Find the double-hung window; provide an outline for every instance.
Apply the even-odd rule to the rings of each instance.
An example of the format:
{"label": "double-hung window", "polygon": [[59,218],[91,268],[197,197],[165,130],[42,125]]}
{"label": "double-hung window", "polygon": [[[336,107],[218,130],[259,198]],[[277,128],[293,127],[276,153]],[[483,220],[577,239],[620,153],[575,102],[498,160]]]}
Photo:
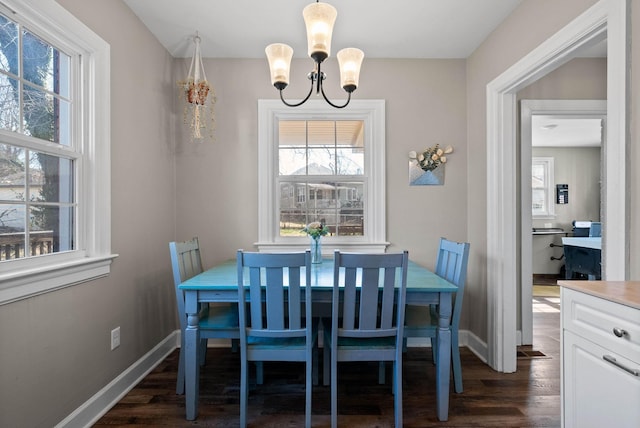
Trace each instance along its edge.
{"label": "double-hung window", "polygon": [[52,0],[7,1],[0,8],[0,304],[103,276],[108,273],[111,259],[109,236],[109,66],[108,45]]}
{"label": "double-hung window", "polygon": [[385,240],[384,102],[377,100],[354,100],[345,110],[337,110],[320,101],[311,101],[300,107],[290,108],[277,101],[260,100],[259,105],[259,241],[257,245],[261,251],[292,249],[300,249],[309,246],[309,240],[301,229],[310,222],[319,222],[327,226],[329,234],[323,238],[323,250],[327,253],[336,248],[377,252],[383,252],[388,244]]}
{"label": "double-hung window", "polygon": [[532,217],[541,219],[548,218],[553,218],[555,214],[553,196],[554,170],[554,157],[534,157],[532,160]]}

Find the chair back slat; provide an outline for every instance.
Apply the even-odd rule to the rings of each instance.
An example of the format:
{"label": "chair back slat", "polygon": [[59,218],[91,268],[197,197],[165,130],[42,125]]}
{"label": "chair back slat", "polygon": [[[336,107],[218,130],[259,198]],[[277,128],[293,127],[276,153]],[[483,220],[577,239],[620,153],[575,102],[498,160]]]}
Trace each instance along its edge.
{"label": "chair back slat", "polygon": [[301,306],[300,302],[302,302],[300,278],[300,268],[296,267],[290,267],[288,270],[289,285],[287,291],[288,295],[286,300],[288,301],[288,312],[289,328],[294,329],[298,329],[302,328],[301,319],[302,321]]}
{"label": "chair back slat", "polygon": [[[343,329],[351,330],[355,328],[355,323],[357,311],[356,278],[357,270],[354,268],[345,268],[344,277],[344,302],[342,308]],[[334,302],[334,307],[340,303]]]}
{"label": "chair back slat", "polygon": [[379,286],[379,269],[367,268],[362,269],[362,282],[358,291],[360,294],[359,315],[358,320],[359,324],[358,328],[364,330],[375,330],[378,326],[378,313],[370,308],[378,308]]}
{"label": "chair back slat", "polygon": [[452,325],[457,327],[459,323],[465,287],[470,243],[461,243],[441,238],[440,241],[440,246],[436,262],[435,273],[457,286],[458,289],[453,300],[452,318]]}
{"label": "chair back slat", "polygon": [[382,295],[382,307],[380,319],[380,328],[385,329],[389,329],[393,326],[394,300],[395,284],[396,268],[385,268],[384,273],[385,277]]}
{"label": "chair back slat", "polygon": [[[285,295],[283,275],[284,275],[284,269],[269,267],[265,269],[266,274],[265,291],[265,297],[266,303],[265,308],[266,314],[266,326],[263,325],[261,328],[280,330],[284,330],[285,326]],[[256,329],[256,326],[251,327]]]}

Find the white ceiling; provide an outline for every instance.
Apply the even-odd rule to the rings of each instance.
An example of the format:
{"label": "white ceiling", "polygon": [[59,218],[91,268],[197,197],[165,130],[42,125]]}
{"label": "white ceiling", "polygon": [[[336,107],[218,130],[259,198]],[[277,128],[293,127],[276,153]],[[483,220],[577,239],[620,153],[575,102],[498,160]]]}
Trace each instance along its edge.
{"label": "white ceiling", "polygon": [[[332,55],[344,47],[357,47],[365,51],[365,58],[467,58],[523,0],[328,0],[338,11],[332,42]],[[196,33],[200,36],[202,53],[204,58],[265,58],[264,49],[269,43],[282,42],[294,47],[294,57],[303,58],[307,56],[306,37],[302,9],[313,0],[123,0],[175,58],[187,58],[193,55],[193,38]],[[575,145],[577,141],[595,143],[596,131],[593,124],[562,120],[554,120],[557,128],[551,132],[534,129],[534,145]],[[606,56],[606,41],[597,46],[584,49],[579,56],[593,57]]]}
{"label": "white ceiling", "polygon": [[[523,1],[520,0],[328,0],[338,11],[332,42],[332,54],[345,47],[357,47],[363,50],[366,58],[467,58],[506,17]],[[264,49],[269,43],[282,42],[294,47],[294,57],[306,57],[306,33],[301,11],[311,0],[123,0],[174,57],[191,57],[193,50],[193,37],[197,31],[202,41],[201,46],[204,58],[265,58]]]}
{"label": "white ceiling", "polygon": [[532,146],[537,147],[599,147],[601,143],[602,132],[601,119],[584,117],[580,118],[576,118],[548,115],[533,115],[531,118],[532,130]]}

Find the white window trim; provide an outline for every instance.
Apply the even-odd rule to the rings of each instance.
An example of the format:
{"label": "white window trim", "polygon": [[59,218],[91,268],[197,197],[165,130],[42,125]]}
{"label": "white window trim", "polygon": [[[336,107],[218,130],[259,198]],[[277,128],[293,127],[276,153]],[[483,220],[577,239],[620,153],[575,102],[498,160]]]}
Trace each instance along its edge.
{"label": "white window trim", "polygon": [[78,94],[83,104],[81,131],[83,141],[82,150],[85,155],[78,168],[77,190],[82,207],[79,211],[78,224],[82,224],[77,237],[80,248],[71,252],[10,261],[0,263],[0,305],[109,275],[111,262],[117,255],[111,254],[110,143],[110,47],[107,43],[61,6],[53,0],[2,0],[3,4],[16,14],[22,22],[45,32],[52,42],[61,46],[73,46],[82,53],[82,71],[83,91]]}
{"label": "white window trim", "polygon": [[545,167],[545,183],[546,199],[545,214],[532,214],[532,219],[551,219],[555,218],[554,184],[554,157],[532,157],[532,163],[543,164]]}
{"label": "white window trim", "polygon": [[389,244],[386,239],[385,154],[385,100],[352,100],[346,109],[337,110],[321,100],[312,100],[296,108],[287,107],[279,100],[258,100],[258,159],[268,159],[258,163],[258,240],[255,244],[259,251],[295,251],[309,248],[309,239],[304,237],[295,238],[291,237],[283,238],[279,236],[278,220],[276,214],[278,199],[274,168],[277,164],[277,153],[278,121],[283,120],[364,120],[365,136],[371,135],[370,147],[365,148],[365,174],[376,173],[369,176],[365,199],[367,216],[364,237],[346,237],[338,236],[323,240],[322,254],[332,254],[335,249],[380,253],[384,253]]}

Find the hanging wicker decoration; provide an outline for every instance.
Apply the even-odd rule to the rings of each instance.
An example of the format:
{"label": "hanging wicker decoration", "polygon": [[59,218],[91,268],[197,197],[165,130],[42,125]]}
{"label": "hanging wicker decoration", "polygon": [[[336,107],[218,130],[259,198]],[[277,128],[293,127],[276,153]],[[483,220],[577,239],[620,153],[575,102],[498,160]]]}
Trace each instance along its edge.
{"label": "hanging wicker decoration", "polygon": [[215,121],[214,113],[215,95],[213,88],[207,80],[203,65],[200,47],[201,40],[197,33],[193,39],[195,46],[187,79],[178,82],[178,85],[181,90],[180,96],[184,103],[184,123],[190,127],[190,135],[193,140],[203,140],[207,134],[212,138]]}

